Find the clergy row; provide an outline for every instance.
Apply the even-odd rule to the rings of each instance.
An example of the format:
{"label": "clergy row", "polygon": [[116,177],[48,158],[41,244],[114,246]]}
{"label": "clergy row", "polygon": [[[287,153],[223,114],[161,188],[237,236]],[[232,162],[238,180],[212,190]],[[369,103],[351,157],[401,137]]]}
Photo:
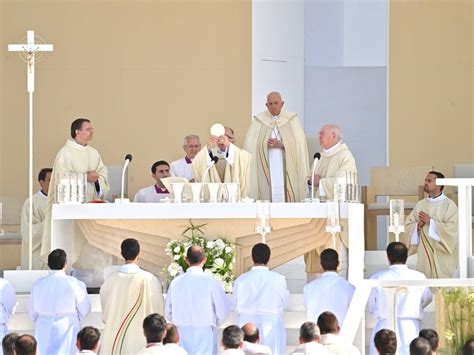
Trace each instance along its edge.
{"label": "clergy row", "polygon": [[[308,191],[309,184],[314,186],[318,197],[333,198],[333,188],[337,173],[341,171],[357,172],[355,160],[347,145],[342,140],[341,129],[334,125],[324,125],[319,132],[319,143],[323,150],[314,175],[309,179],[306,139],[296,114],[283,111],[284,103],[279,93],[273,92],[267,96],[266,111],[254,116],[242,150],[234,145],[235,136],[232,129],[226,128],[223,136],[211,136],[202,150],[199,137],[191,135],[186,137],[184,147],[187,156],[169,165],[166,161],[158,161],[152,165],[151,170],[155,184],[140,190],[135,197],[135,201],[146,202],[159,201],[163,193],[168,191],[161,180],[172,174],[201,181],[238,182],[240,186],[242,198],[248,195],[255,198],[290,202],[301,201]],[[47,256],[50,251],[51,211],[52,205],[56,200],[56,186],[65,172],[87,173],[86,201],[102,198],[109,190],[107,170],[98,152],[88,144],[93,136],[93,127],[89,120],[81,118],[73,121],[70,132],[71,137],[57,154],[52,170],[42,170],[39,178],[41,189],[33,198],[33,269],[44,267]],[[407,221],[408,232],[402,237],[412,253],[418,253],[418,269],[430,278],[450,278],[455,273],[457,258],[457,209],[455,204],[442,193],[442,187],[436,185],[435,179],[443,176],[440,172],[431,171],[425,179],[425,190],[429,197],[419,201]],[[27,199],[22,212],[22,234],[23,238],[22,267],[27,266],[28,221],[29,203]],[[320,261],[320,251],[332,246],[328,244],[305,255],[306,272],[313,274],[318,272]],[[336,237],[343,266],[347,264],[346,256],[348,243],[346,230]],[[210,167],[207,177],[203,173]],[[50,179],[52,188],[47,188]]]}
{"label": "clergy row", "polygon": [[[254,323],[259,332],[261,344],[268,346],[274,354],[285,354],[286,337],[283,313],[288,302],[289,294],[284,276],[269,270],[267,266],[272,252],[266,244],[258,243],[252,249],[253,268],[237,278],[233,285],[232,300],[227,296],[217,279],[202,271],[206,261],[202,247],[192,245],[187,251],[186,260],[189,266],[185,273],[176,277],[171,283],[164,302],[161,284],[156,277],[138,266],[140,247],[136,239],[125,239],[121,245],[121,252],[126,263],[107,277],[100,291],[103,321],[105,325],[101,348],[102,354],[135,353],[147,344],[142,336],[141,323],[149,314],[160,313],[177,326],[180,336],[180,344],[189,354],[217,354],[216,328],[225,322],[232,308],[236,311],[236,323],[240,327],[248,323]],[[79,322],[90,312],[90,303],[84,283],[66,274],[66,254],[62,249],[56,249],[48,255],[48,264],[52,271],[48,276],[39,280],[33,285],[29,302],[29,314],[36,323],[35,335],[41,354],[68,353],[74,349],[76,335],[79,330]],[[345,317],[355,288],[336,273],[339,263],[337,251],[327,248],[321,254],[322,277],[311,282],[304,287],[304,299],[308,321],[318,322],[320,317],[329,312],[328,321],[334,334],[339,331],[338,324],[344,325]],[[432,294],[427,287],[414,287],[397,296],[397,334],[400,354],[408,354],[409,344],[418,335],[424,308],[432,301]],[[393,242],[386,248],[390,269],[374,274],[371,279],[425,280],[424,274],[407,268],[408,249],[403,243]],[[388,303],[384,290],[376,288],[371,291],[367,307],[377,321],[372,334],[373,340],[376,332],[387,327]],[[9,283],[2,279],[1,330],[6,331],[6,324],[15,304],[15,292]],[[351,344],[343,344],[341,354],[359,353]],[[371,341],[371,354],[377,353]]]}

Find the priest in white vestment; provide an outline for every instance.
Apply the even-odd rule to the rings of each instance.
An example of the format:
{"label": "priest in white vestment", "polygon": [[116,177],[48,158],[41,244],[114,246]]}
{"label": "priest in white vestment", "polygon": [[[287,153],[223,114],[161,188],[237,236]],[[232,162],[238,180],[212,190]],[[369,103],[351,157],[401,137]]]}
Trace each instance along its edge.
{"label": "priest in white vestment", "polygon": [[[41,189],[35,194],[33,195],[32,242],[32,263],[31,268],[32,270],[45,269],[46,265],[40,260],[41,244],[42,242],[44,222],[46,211],[47,202],[52,169],[48,168],[44,168],[39,171],[38,179]],[[29,266],[29,209],[30,199],[28,198],[25,202],[22,208],[21,219],[21,233],[22,237],[21,258],[21,266],[22,270],[28,270]]]}
{"label": "priest in white vestment", "polygon": [[222,336],[222,346],[224,351],[221,353],[224,355],[245,355],[242,349],[243,343],[244,334],[241,328],[235,325],[230,325],[223,329]]}
{"label": "priest in white vestment", "polygon": [[271,355],[272,353],[271,348],[268,346],[260,343],[260,336],[258,327],[254,323],[249,322],[244,324],[241,328],[244,333],[244,340],[243,344],[242,349],[246,355],[252,354],[261,355]]}
{"label": "priest in white vestment", "polygon": [[157,278],[149,272],[142,270],[138,265],[140,250],[139,242],[134,239],[125,239],[121,244],[121,253],[126,263],[118,270],[107,276],[100,290],[100,295],[103,321],[105,325],[100,353],[105,355],[126,354],[135,354],[146,345],[142,327],[143,319],[148,315],[154,313],[163,313],[163,297],[162,288]]}
{"label": "priest in white vestment", "polygon": [[225,322],[231,309],[231,303],[224,291],[223,287],[215,277],[203,272],[203,266],[207,260],[201,247],[195,245],[188,248],[186,260],[189,266],[185,273],[173,279],[168,290],[165,303],[165,318],[177,326],[180,336],[180,345],[190,354],[208,355],[217,354],[217,326]]}
{"label": "priest in white vestment", "polygon": [[[8,333],[8,329],[7,325],[10,318],[14,313],[17,303],[16,297],[15,290],[10,282],[0,277],[0,340]],[[0,355],[3,355],[3,351],[0,347]]]}
{"label": "priest in white vestment", "polygon": [[[336,181],[337,172],[346,172],[357,173],[356,163],[354,158],[347,145],[342,142],[342,135],[341,130],[337,125],[331,124],[326,124],[321,129],[319,133],[319,141],[322,148],[321,157],[316,167],[315,173],[310,182],[317,190],[317,196],[330,200],[334,198],[334,185]],[[327,242],[322,245],[317,249],[305,254],[306,273],[318,273],[320,263],[319,256],[322,250],[333,247],[332,237],[328,234],[326,234]],[[342,231],[336,239],[336,248],[339,254],[343,273],[347,272],[347,247],[348,249],[347,231]]]}
{"label": "priest in white vestment", "polygon": [[[170,355],[172,354],[170,349],[164,349],[163,339],[166,332],[166,319],[161,315],[157,313],[153,313],[146,316],[143,321],[143,327],[142,331],[146,339],[146,345],[139,351],[138,351],[138,355]],[[128,353],[124,351],[118,353],[122,354],[123,353]],[[137,352],[129,352],[132,354],[136,354]]]}
{"label": "priest in white vestment", "polygon": [[[409,355],[409,345],[412,340],[417,337],[420,330],[421,321],[424,315],[424,308],[427,307],[432,300],[432,294],[429,287],[416,287],[400,288],[396,290],[396,327],[395,332],[397,335],[398,344],[397,348],[400,355]],[[426,280],[424,273],[409,269],[406,263],[408,256],[408,249],[402,242],[391,242],[387,248],[387,256],[390,266],[388,270],[381,271],[371,276],[370,279],[385,280]],[[370,343],[370,355],[376,355],[377,352],[373,341],[376,333],[381,329],[387,328],[388,309],[389,303],[384,288],[374,288],[371,292],[367,307],[377,321],[376,325],[372,331]]]}
{"label": "priest in white vestment", "polygon": [[80,329],[80,321],[88,315],[91,309],[91,303],[84,283],[71,276],[66,275],[65,271],[67,267],[65,250],[57,249],[48,254],[48,265],[51,270],[49,275],[38,280],[33,284],[29,300],[29,312],[31,319],[36,322],[35,335],[38,345],[38,353],[51,355],[58,354],[76,354],[76,336]]}
{"label": "priest in white vestment", "polygon": [[[102,199],[109,192],[108,173],[107,168],[104,164],[97,150],[87,144],[93,137],[93,128],[89,119],[79,118],[72,122],[71,127],[71,139],[67,140],[65,145],[59,151],[55,158],[48,196],[41,249],[41,257],[45,262],[48,255],[51,251],[51,219],[52,205],[57,202],[57,188],[66,173],[81,173],[86,174],[87,183],[85,194],[85,201],[88,202],[93,200]],[[106,255],[100,250],[89,245],[82,234],[76,232],[74,235],[64,236],[64,238],[74,238],[71,244],[71,249],[67,250],[69,264],[74,267],[93,268],[99,266],[105,266],[110,262]],[[81,252],[87,244],[88,255],[83,258],[83,265],[74,265],[80,256]]]}
{"label": "priest in white vestment", "polygon": [[100,336],[101,336],[100,332],[97,328],[90,326],[85,326],[78,332],[76,345],[78,350],[79,350],[77,354],[85,354],[98,353],[100,345]]}
{"label": "priest in white vestment", "polygon": [[321,265],[323,272],[322,277],[312,281],[305,286],[303,291],[304,295],[304,302],[307,313],[307,320],[317,322],[319,315],[325,311],[330,311],[337,317],[339,324],[343,324],[355,290],[354,286],[348,282],[337,273],[337,269],[339,265],[339,260],[337,252],[332,249],[325,249],[321,254]]}
{"label": "priest in white vestment", "polygon": [[241,275],[235,280],[233,288],[233,301],[237,317],[236,323],[241,326],[249,322],[254,323],[259,329],[261,343],[268,346],[272,349],[272,353],[277,355],[285,353],[286,345],[286,333],[283,318],[283,313],[289,298],[289,293],[284,276],[275,272],[269,270],[267,266],[271,252],[267,244],[259,243],[252,248],[252,257],[254,264],[251,270]]}
{"label": "priest in white vestment", "polygon": [[184,140],[183,148],[185,152],[185,157],[175,161],[171,162],[170,166],[170,170],[171,176],[186,178],[188,181],[193,182],[194,180],[192,162],[196,155],[201,149],[201,145],[199,136],[195,135],[187,135]]}
{"label": "priest in white vestment", "polygon": [[444,178],[443,173],[432,171],[427,174],[425,179],[424,190],[428,195],[428,197],[419,201],[405,221],[406,231],[401,237],[401,241],[405,243],[409,248],[409,255],[413,254],[417,254],[417,270],[422,272],[429,278],[452,278],[458,266],[458,213],[456,204],[442,192],[444,186],[440,186],[436,185],[436,178]]}
{"label": "priest in white vestment", "polygon": [[[250,181],[250,170],[252,157],[248,152],[238,147],[233,143],[235,139],[233,130],[229,127],[225,127],[225,134],[219,137],[213,136],[210,137],[206,146],[200,150],[193,161],[193,169],[196,182],[236,183],[239,183],[239,192],[240,198],[248,197]],[[205,176],[203,175],[211,164],[214,164]],[[220,159],[215,164],[212,160],[215,156]]]}
{"label": "priest in white vestment", "polygon": [[151,167],[152,176],[155,180],[155,184],[151,186],[140,189],[136,194],[133,201],[141,203],[159,203],[163,199],[169,196],[170,192],[166,188],[161,179],[170,177],[170,166],[165,160],[161,160],[154,163]]}
{"label": "priest in white vestment", "polygon": [[244,147],[252,156],[251,173],[250,197],[260,200],[269,200],[273,202],[300,202],[305,199],[306,189],[306,180],[310,173],[309,166],[308,150],[305,135],[296,113],[281,111],[284,103],[279,92],[272,92],[267,95],[267,110],[254,116],[245,140]]}
{"label": "priest in white vestment", "polygon": [[187,355],[187,353],[185,349],[180,346],[179,345],[180,336],[177,328],[175,324],[170,323],[166,323],[166,334],[164,338],[163,339],[163,345],[168,349],[171,354],[176,355]]}
{"label": "priest in white vestment", "polygon": [[339,335],[340,327],[338,321],[336,317],[332,312],[326,311],[319,315],[318,319],[317,324],[320,330],[321,337],[320,338],[320,342],[328,353],[334,355],[360,355],[361,353],[357,347],[347,341],[346,338]]}

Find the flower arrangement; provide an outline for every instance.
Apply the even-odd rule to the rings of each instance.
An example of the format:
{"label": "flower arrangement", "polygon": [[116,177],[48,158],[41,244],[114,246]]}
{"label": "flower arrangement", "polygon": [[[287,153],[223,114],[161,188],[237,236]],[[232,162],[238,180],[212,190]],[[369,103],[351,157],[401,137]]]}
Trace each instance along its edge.
{"label": "flower arrangement", "polygon": [[465,342],[474,339],[474,288],[470,287],[458,287],[443,289],[441,292],[444,302],[444,306],[446,323],[445,339],[446,337],[446,346],[445,353],[454,355],[461,354],[461,349]]}
{"label": "flower arrangement", "polygon": [[191,245],[200,245],[204,250],[207,260],[204,266],[204,272],[214,276],[222,285],[226,292],[231,292],[233,282],[235,278],[232,272],[235,261],[234,253],[235,255],[234,245],[223,238],[219,237],[214,240],[207,240],[204,236],[203,228],[207,224],[195,225],[190,220],[190,225],[185,228],[181,235],[185,240],[173,240],[168,243],[165,250],[166,254],[172,258],[172,262],[164,269],[166,289],[173,279],[186,271],[188,266],[185,260],[187,250]]}

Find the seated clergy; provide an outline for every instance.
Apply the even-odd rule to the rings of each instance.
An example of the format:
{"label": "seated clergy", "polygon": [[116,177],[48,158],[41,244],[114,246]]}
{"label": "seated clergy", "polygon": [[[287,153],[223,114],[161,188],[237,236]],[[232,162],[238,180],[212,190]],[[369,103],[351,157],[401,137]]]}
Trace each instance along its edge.
{"label": "seated clergy", "polygon": [[192,162],[196,155],[201,149],[201,145],[199,136],[195,135],[187,135],[184,140],[183,148],[186,154],[184,158],[171,162],[170,167],[170,172],[172,176],[185,178],[189,181],[194,181],[193,173]]}
{"label": "seated clergy", "polygon": [[[231,182],[240,184],[240,197],[247,197],[250,179],[250,167],[251,155],[246,151],[234,145],[234,131],[230,128],[226,126],[224,135],[218,137],[214,136],[210,137],[206,146],[198,153],[193,161],[193,165],[194,177],[197,182],[213,182],[222,183]],[[213,164],[212,160],[215,156],[219,160],[210,169],[205,177],[204,174],[209,166]]]}
{"label": "seated clergy", "polygon": [[169,194],[169,192],[164,185],[161,180],[170,176],[170,166],[165,160],[161,160],[154,163],[151,168],[152,176],[155,180],[157,184],[144,188],[140,189],[136,194],[134,198],[134,202],[149,203],[158,202],[167,196],[163,194]]}

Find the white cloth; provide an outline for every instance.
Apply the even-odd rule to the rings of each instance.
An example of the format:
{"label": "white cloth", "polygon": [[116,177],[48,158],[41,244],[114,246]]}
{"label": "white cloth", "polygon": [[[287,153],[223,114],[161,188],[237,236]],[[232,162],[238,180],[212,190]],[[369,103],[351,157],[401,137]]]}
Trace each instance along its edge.
{"label": "white cloth", "polygon": [[336,334],[325,334],[321,336],[320,343],[324,346],[325,350],[331,354],[338,355],[360,355],[360,351],[356,347],[351,344],[346,343],[343,338]]}
{"label": "white cloth", "polygon": [[294,350],[291,354],[292,355],[324,355],[329,354],[326,350],[324,346],[322,344],[312,341],[314,342],[309,342],[302,344],[296,348]]}
{"label": "white cloth", "polygon": [[165,197],[170,197],[170,193],[157,193],[156,190],[155,185],[151,185],[153,186],[146,187],[139,190],[136,194],[133,201],[135,202],[144,203],[157,203],[161,202],[160,200],[167,198]]}
{"label": "white cloth", "polygon": [[242,349],[246,355],[252,354],[257,355],[271,355],[272,353],[271,349],[269,346],[262,344],[256,343],[252,343],[244,340],[243,344]]}
{"label": "white cloth", "polygon": [[[0,277],[0,340],[8,333],[7,324],[9,319],[14,313],[17,304],[15,292],[14,288],[10,282]],[[0,355],[3,355],[3,351],[0,346]]]}
{"label": "white cloth", "polygon": [[238,348],[240,349],[226,349],[221,353],[224,355],[245,355],[245,354],[242,349]]}
{"label": "white cloth", "polygon": [[147,344],[143,335],[143,319],[150,314],[155,313],[163,314],[163,297],[162,288],[157,278],[149,272],[143,270],[137,265],[133,263],[129,263],[121,266],[119,270],[110,274],[106,279],[100,290],[100,295],[102,310],[102,314],[105,327],[101,341],[101,346],[100,353],[105,355],[114,354],[134,354]]}
{"label": "white cloth", "polygon": [[[284,159],[284,151],[281,149],[269,149],[268,152],[270,174],[272,202],[285,202],[285,198]],[[282,139],[279,131],[277,125],[275,125],[271,133],[271,138],[281,141]],[[273,119],[278,120],[280,116],[274,116]]]}
{"label": "white cloth", "polygon": [[80,329],[80,320],[84,319],[91,310],[91,303],[84,283],[70,276],[67,276],[63,270],[51,271],[49,275],[38,280],[33,284],[29,300],[29,313],[32,320],[36,322],[35,335],[37,342],[38,353],[51,355],[56,354],[73,354],[77,352],[76,343],[76,338],[77,334]]}
{"label": "white cloth", "polygon": [[176,345],[175,347],[167,346],[170,344],[164,345],[161,343],[152,343],[154,344],[149,344],[144,348],[138,352],[138,355],[185,355],[187,354],[185,350],[175,344],[172,345]]}
{"label": "white cloth", "polygon": [[343,323],[353,295],[355,288],[343,278],[336,273],[337,272],[324,272],[321,278],[315,280],[306,285],[303,290],[305,307],[307,311],[307,320],[312,321],[316,323],[320,314],[326,311],[329,311],[336,315],[339,324],[342,325]]}
{"label": "white cloth", "polygon": [[286,346],[286,337],[285,326],[283,320],[283,312],[288,302],[289,294],[284,276],[270,270],[264,266],[254,266],[250,271],[241,275],[235,280],[233,288],[233,301],[237,316],[237,325],[240,327],[249,322],[253,323],[258,327],[260,336],[260,342],[270,347],[273,354],[284,354]]}
{"label": "white cloth", "polygon": [[168,343],[164,345],[165,348],[169,348],[171,353],[175,355],[186,355],[188,354],[185,349],[178,345],[179,344],[172,343]]}
{"label": "white cloth", "polygon": [[214,277],[203,272],[202,268],[195,266],[191,266],[184,274],[177,277],[171,282],[166,298],[165,305],[165,317],[171,322],[177,326],[180,336],[180,345],[190,354],[199,354],[208,355],[217,353],[217,338],[216,327],[225,321],[231,309],[231,304],[221,285]]}
{"label": "white cloth", "polygon": [[[32,233],[32,270],[44,269],[45,265],[40,259],[41,244],[43,235],[43,222],[45,218],[47,202],[48,196],[43,193],[41,189],[35,194],[33,196],[33,203],[32,210],[33,208]],[[21,256],[21,266],[22,270],[28,270],[29,248],[29,207],[30,199],[28,198],[23,204],[21,216],[21,233],[22,237]]]}
{"label": "white cloth", "polygon": [[170,172],[172,176],[181,177],[186,178],[188,181],[193,179],[194,178],[193,174],[193,170],[192,163],[187,162],[185,157],[181,158],[181,159],[171,162],[170,167]]}
{"label": "white cloth", "polygon": [[[409,354],[409,344],[414,338],[418,336],[419,330],[420,322],[424,315],[424,309],[432,300],[432,294],[429,288],[425,287],[410,287],[412,288],[398,290],[396,297],[396,305],[397,331],[397,344],[398,354]],[[370,295],[367,308],[378,322],[372,331],[370,346],[370,354],[373,355],[377,354],[373,340],[377,331],[385,327],[388,314],[388,307],[386,295],[383,288],[374,288]],[[390,266],[388,270],[381,271],[371,276],[370,279],[396,280],[425,280],[426,276],[422,273],[408,268],[407,265],[400,265],[396,264]]]}

